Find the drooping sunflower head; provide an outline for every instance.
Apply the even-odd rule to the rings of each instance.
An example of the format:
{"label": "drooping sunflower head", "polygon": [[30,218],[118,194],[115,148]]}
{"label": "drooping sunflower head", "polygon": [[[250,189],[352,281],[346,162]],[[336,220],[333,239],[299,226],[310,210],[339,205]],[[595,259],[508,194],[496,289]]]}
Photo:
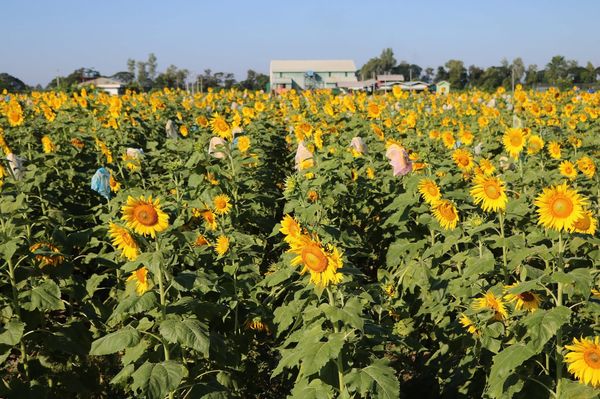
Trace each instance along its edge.
{"label": "drooping sunflower head", "polygon": [[508,314],[506,310],[505,305],[501,298],[496,297],[492,292],[488,292],[482,297],[474,300],[472,306],[474,310],[492,310],[494,313],[494,319],[499,321],[507,318]]}
{"label": "drooping sunflower head", "polygon": [[576,161],[578,169],[586,176],[586,177],[591,178],[595,175],[596,169],[595,163],[594,162],[590,157],[586,156],[583,157]]}
{"label": "drooping sunflower head", "polygon": [[538,223],[549,229],[553,229],[558,231],[565,230],[573,230],[575,222],[583,216],[583,207],[588,202],[579,195],[577,191],[567,187],[566,183],[548,188],[544,188],[542,193],[536,198],[535,203],[539,217]]}
{"label": "drooping sunflower head", "polygon": [[300,238],[302,232],[300,226],[296,220],[289,215],[285,215],[281,222],[281,228],[279,231],[286,236],[285,239],[286,243]]}
{"label": "drooping sunflower head", "polygon": [[223,256],[228,251],[230,244],[230,242],[228,238],[224,235],[220,235],[217,239],[216,243],[214,247],[215,251],[219,256]]}
{"label": "drooping sunflower head", "polygon": [[206,225],[209,230],[213,231],[217,229],[217,222],[215,213],[213,212],[209,209],[206,209],[201,212],[202,217],[204,220]]}
{"label": "drooping sunflower head", "polygon": [[221,215],[229,213],[230,210],[232,206],[230,202],[230,198],[226,195],[222,194],[217,196],[213,199],[214,211],[214,212]]}
{"label": "drooping sunflower head", "polygon": [[481,159],[479,162],[479,167],[483,173],[487,176],[490,176],[495,172],[496,168],[493,164],[489,159]]}
{"label": "drooping sunflower head", "polygon": [[147,277],[148,271],[147,267],[142,267],[134,271],[131,274],[127,279],[126,282],[135,281],[136,291],[139,296],[143,295],[149,288],[150,283]]}
{"label": "drooping sunflower head", "polygon": [[538,135],[531,135],[528,137],[527,152],[527,153],[531,155],[535,154],[539,152],[543,149],[545,143],[544,142],[542,138]]}
{"label": "drooping sunflower head", "polygon": [[35,254],[35,259],[39,262],[39,266],[42,268],[48,265],[57,266],[63,263],[64,259],[59,248],[49,242],[39,242],[30,246],[30,252]]}
{"label": "drooping sunflower head", "polygon": [[451,230],[455,229],[459,220],[458,212],[454,204],[448,200],[442,199],[433,204],[433,213],[436,218],[440,224],[444,229]]}
{"label": "drooping sunflower head", "polygon": [[587,209],[583,211],[583,215],[574,222],[572,228],[575,232],[585,234],[594,235],[596,231],[597,227],[597,220],[594,216],[591,211]]}
{"label": "drooping sunflower head", "polygon": [[470,333],[475,336],[479,336],[479,332],[475,324],[469,317],[462,313],[459,319],[460,324]]}
{"label": "drooping sunflower head", "polygon": [[541,301],[541,297],[536,293],[532,291],[527,291],[516,294],[512,294],[510,290],[518,286],[518,284],[514,284],[505,286],[504,289],[505,294],[504,299],[509,302],[515,302],[515,310],[526,310],[532,312],[538,309],[540,305]]}
{"label": "drooping sunflower head", "polygon": [[116,224],[111,222],[109,226],[109,233],[112,241],[112,245],[122,251],[121,255],[131,261],[135,260],[138,256],[140,252],[139,247],[137,243],[131,235],[128,230]]}
{"label": "drooping sunflower head", "polygon": [[480,205],[483,210],[487,212],[495,212],[505,210],[508,199],[505,192],[505,184],[499,177],[489,177],[481,176],[476,179],[476,185],[471,189],[470,194],[474,199],[476,204]]}
{"label": "drooping sunflower head", "polygon": [[597,336],[592,339],[581,338],[581,339],[573,338],[573,345],[564,345],[569,352],[565,355],[565,361],[568,365],[568,371],[571,373],[582,383],[591,385],[596,388],[600,387],[600,337]]}
{"label": "drooping sunflower head", "polygon": [[516,159],[525,146],[526,140],[525,135],[522,128],[509,128],[506,132],[503,137],[503,143],[506,150],[510,155],[512,157]]}
{"label": "drooping sunflower head", "polygon": [[150,195],[147,200],[143,195],[138,199],[128,196],[127,204],[122,207],[122,219],[126,221],[128,227],[137,233],[145,236],[149,235],[155,239],[156,233],[166,230],[169,225],[168,215],[161,210],[160,201],[158,198],[153,201]]}
{"label": "drooping sunflower head", "polygon": [[433,204],[441,199],[441,194],[440,189],[436,183],[431,179],[422,179],[418,185],[418,189],[423,198],[425,202],[429,204]]}

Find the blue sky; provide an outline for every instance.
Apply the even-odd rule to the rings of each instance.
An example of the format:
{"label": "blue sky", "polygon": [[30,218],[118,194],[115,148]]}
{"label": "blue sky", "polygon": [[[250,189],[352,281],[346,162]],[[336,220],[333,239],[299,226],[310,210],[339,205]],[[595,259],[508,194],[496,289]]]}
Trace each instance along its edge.
{"label": "blue sky", "polygon": [[600,63],[600,35],[598,31],[600,0],[559,1],[555,0],[419,1],[347,0],[263,1],[105,0],[10,0],[1,2],[0,33],[4,39],[0,51],[0,72],[7,72],[30,84],[46,84],[58,74],[65,75],[80,67],[94,67],[106,76],[126,69],[126,59],[145,60],[151,51],[157,55],[159,72],[172,64],[197,74],[207,68],[217,71],[233,72],[238,80],[243,79],[248,68],[267,73],[270,59],[353,59],[358,67],[387,47],[392,47],[397,61],[404,60],[424,66],[438,67],[451,58],[464,60],[466,66],[473,64],[484,67],[498,64],[502,58],[512,59],[521,56],[526,64],[545,65],[553,55],[561,54],[584,65],[590,60],[597,67]]}

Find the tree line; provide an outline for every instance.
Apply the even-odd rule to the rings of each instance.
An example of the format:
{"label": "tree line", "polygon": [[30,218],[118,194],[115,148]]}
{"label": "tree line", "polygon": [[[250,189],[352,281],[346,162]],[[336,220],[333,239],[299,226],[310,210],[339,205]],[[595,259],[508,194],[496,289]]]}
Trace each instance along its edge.
{"label": "tree line", "polygon": [[[526,65],[520,57],[511,60],[502,59],[499,65],[482,68],[475,65],[466,66],[462,60],[452,59],[436,69],[429,67],[424,68],[418,65],[404,61],[397,62],[391,48],[385,48],[379,56],[369,59],[357,72],[357,79],[364,80],[372,78],[379,74],[402,74],[406,80],[419,80],[429,83],[433,83],[443,80],[449,81],[453,89],[477,88],[491,92],[501,86],[509,90],[518,83],[530,88],[545,86],[556,86],[564,89],[574,85],[587,86],[595,86],[599,84],[600,69],[589,62],[584,66],[580,66],[576,60],[569,60],[561,55],[555,55],[542,69],[535,64]],[[157,58],[152,52],[145,61],[128,59],[124,70],[107,77],[120,81],[126,88],[138,91],[149,91],[166,87],[204,91],[208,89],[227,89],[234,88],[253,90],[265,90],[269,81],[268,75],[249,69],[245,80],[237,81],[233,73],[227,72],[214,72],[210,69],[205,69],[202,73],[192,78],[189,70],[170,65],[162,72],[158,72]],[[104,75],[91,68],[80,68],[65,76],[57,76],[46,85],[45,90],[78,90],[78,84]],[[6,73],[0,73],[0,91],[5,89],[11,92],[20,92],[45,89],[40,85],[31,88],[19,79]]]}
{"label": "tree line", "polygon": [[526,67],[521,57],[516,58],[510,62],[506,59],[501,60],[500,65],[483,68],[473,65],[466,67],[462,60],[452,59],[436,69],[430,67],[426,68],[405,61],[397,62],[391,48],[385,48],[380,56],[369,59],[361,68],[358,73],[359,79],[363,80],[372,78],[379,74],[402,74],[406,80],[420,80],[430,83],[446,80],[455,89],[477,88],[490,91],[502,86],[510,90],[515,84],[521,84],[527,87],[552,86],[567,88],[576,85],[592,85],[597,84],[600,73],[600,67],[596,67],[588,61],[585,67],[579,65],[576,60],[569,60],[561,55],[556,55],[541,69],[535,64],[531,64]]}

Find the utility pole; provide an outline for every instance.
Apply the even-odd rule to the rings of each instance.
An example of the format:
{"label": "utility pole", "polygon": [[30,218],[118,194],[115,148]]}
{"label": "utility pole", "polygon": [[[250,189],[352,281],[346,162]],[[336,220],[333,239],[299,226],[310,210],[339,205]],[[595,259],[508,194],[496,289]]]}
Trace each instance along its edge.
{"label": "utility pole", "polygon": [[512,91],[514,93],[515,84],[514,79],[515,78],[514,75],[514,62],[511,69]]}

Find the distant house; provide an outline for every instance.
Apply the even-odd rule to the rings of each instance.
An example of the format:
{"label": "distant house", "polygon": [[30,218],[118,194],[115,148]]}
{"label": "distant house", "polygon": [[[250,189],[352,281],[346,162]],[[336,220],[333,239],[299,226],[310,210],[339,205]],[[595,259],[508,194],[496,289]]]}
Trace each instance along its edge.
{"label": "distant house", "polygon": [[389,90],[395,85],[401,84],[404,80],[404,76],[401,74],[389,74],[387,75],[377,75],[377,85],[378,89],[383,90]]}
{"label": "distant house", "polygon": [[347,83],[357,82],[356,73],[356,67],[353,60],[272,60],[270,64],[270,90],[277,92],[293,89],[303,90],[308,89],[334,88],[343,87]]}
{"label": "distant house", "polygon": [[450,83],[447,81],[443,80],[436,83],[436,93],[441,94],[448,94],[450,91]]}
{"label": "distant house", "polygon": [[91,85],[112,95],[117,95],[121,93],[124,86],[122,82],[113,79],[102,77],[100,77],[95,79],[89,80],[79,84],[79,87],[89,86]]}

